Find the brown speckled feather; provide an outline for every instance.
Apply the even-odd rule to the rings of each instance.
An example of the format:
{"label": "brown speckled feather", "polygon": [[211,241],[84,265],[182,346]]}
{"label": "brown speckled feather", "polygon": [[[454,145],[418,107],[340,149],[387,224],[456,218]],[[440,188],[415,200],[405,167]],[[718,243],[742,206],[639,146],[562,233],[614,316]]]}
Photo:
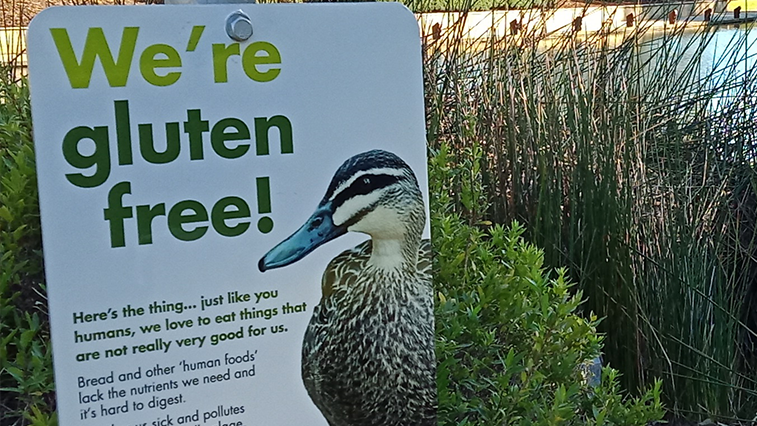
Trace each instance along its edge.
{"label": "brown speckled feather", "polygon": [[315,308],[304,337],[302,357],[302,377],[309,395],[332,426],[364,426],[415,425],[430,426],[436,424],[436,380],[434,346],[434,329],[430,242],[422,240],[416,271],[388,271],[372,267],[369,262],[373,243],[369,240],[342,253],[331,261],[323,275],[321,301]]}

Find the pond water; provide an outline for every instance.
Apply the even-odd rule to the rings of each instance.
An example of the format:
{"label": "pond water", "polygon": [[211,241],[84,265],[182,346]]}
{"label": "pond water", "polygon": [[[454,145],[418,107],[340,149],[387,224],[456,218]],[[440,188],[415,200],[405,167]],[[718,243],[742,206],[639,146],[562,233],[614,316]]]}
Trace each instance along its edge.
{"label": "pond water", "polygon": [[[734,26],[730,25],[714,28],[709,31],[695,31],[683,34],[671,40],[664,37],[653,37],[642,47],[650,50],[646,53],[652,57],[665,58],[657,50],[668,49],[669,57],[676,58],[673,69],[666,70],[672,75],[671,84],[686,84],[697,88],[703,92],[714,89],[712,98],[709,105],[712,110],[721,110],[730,106],[737,100],[744,96],[755,97],[754,91],[757,86],[757,26]],[[658,63],[661,59],[653,59],[649,65]],[[746,105],[755,105],[753,100]],[[683,76],[689,76],[686,80]]]}
{"label": "pond water", "polygon": [[651,31],[640,47],[640,53],[659,60],[667,55],[672,58],[676,58],[676,68],[678,72],[682,72],[688,67],[698,67],[700,77],[749,77],[757,62],[757,27],[751,26],[744,26],[724,25],[707,30],[688,31],[676,36],[667,35],[663,33]]}

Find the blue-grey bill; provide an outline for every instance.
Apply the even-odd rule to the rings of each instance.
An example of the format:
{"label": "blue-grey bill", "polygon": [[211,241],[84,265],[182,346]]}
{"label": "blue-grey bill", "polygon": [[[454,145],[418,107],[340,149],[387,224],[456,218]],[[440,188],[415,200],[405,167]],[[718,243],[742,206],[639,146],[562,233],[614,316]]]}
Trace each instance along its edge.
{"label": "blue-grey bill", "polygon": [[323,206],[314,212],[308,220],[294,233],[276,246],[260,259],[258,266],[261,272],[268,270],[285,266],[293,263],[301,259],[321,245],[339,236],[343,235],[346,231],[344,228],[335,226],[333,223],[330,210],[327,206]]}

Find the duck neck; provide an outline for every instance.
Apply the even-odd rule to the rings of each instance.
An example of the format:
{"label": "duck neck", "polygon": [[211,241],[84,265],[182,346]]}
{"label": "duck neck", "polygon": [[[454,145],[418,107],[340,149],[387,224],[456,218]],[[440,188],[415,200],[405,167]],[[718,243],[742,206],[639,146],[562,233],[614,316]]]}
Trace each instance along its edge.
{"label": "duck neck", "polygon": [[[406,226],[400,225],[391,232],[379,233],[371,233],[372,243],[372,252],[369,264],[377,268],[388,271],[414,271],[417,269],[418,255],[421,239],[423,221],[413,221],[421,224],[417,226],[412,225]],[[421,211],[420,218],[425,219],[425,213]]]}
{"label": "duck neck", "polygon": [[369,264],[379,269],[390,271],[394,271],[415,270],[417,263],[419,243],[412,244],[405,240],[374,238],[372,240],[372,252]]}

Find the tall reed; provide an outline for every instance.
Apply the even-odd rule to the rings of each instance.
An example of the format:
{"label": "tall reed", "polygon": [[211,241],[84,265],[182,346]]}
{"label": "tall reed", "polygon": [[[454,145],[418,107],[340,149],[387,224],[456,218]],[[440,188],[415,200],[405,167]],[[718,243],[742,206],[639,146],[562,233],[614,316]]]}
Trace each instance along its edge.
{"label": "tall reed", "polygon": [[[683,21],[670,25],[643,21],[633,28],[588,33],[571,29],[547,35],[539,25],[523,28],[518,35],[492,33],[472,41],[464,36],[464,16],[444,34],[428,35],[425,60],[429,139],[431,147],[450,146],[458,158],[459,187],[450,191],[458,209],[474,223],[485,219],[507,224],[514,219],[526,224],[533,242],[546,249],[546,264],[556,267],[566,265],[588,301],[584,308],[604,318],[600,329],[606,333],[605,360],[625,373],[625,384],[630,390],[649,385],[656,376],[664,378],[668,406],[680,413],[752,419],[757,411],[755,308],[757,304],[757,265],[755,239],[755,198],[754,146],[757,129],[755,98],[755,36],[745,29],[736,30]],[[461,200],[462,188],[481,175],[487,189],[480,200]],[[472,166],[469,153],[481,150],[480,161]],[[723,42],[726,31],[735,35]],[[556,10],[543,10],[545,18]]]}

